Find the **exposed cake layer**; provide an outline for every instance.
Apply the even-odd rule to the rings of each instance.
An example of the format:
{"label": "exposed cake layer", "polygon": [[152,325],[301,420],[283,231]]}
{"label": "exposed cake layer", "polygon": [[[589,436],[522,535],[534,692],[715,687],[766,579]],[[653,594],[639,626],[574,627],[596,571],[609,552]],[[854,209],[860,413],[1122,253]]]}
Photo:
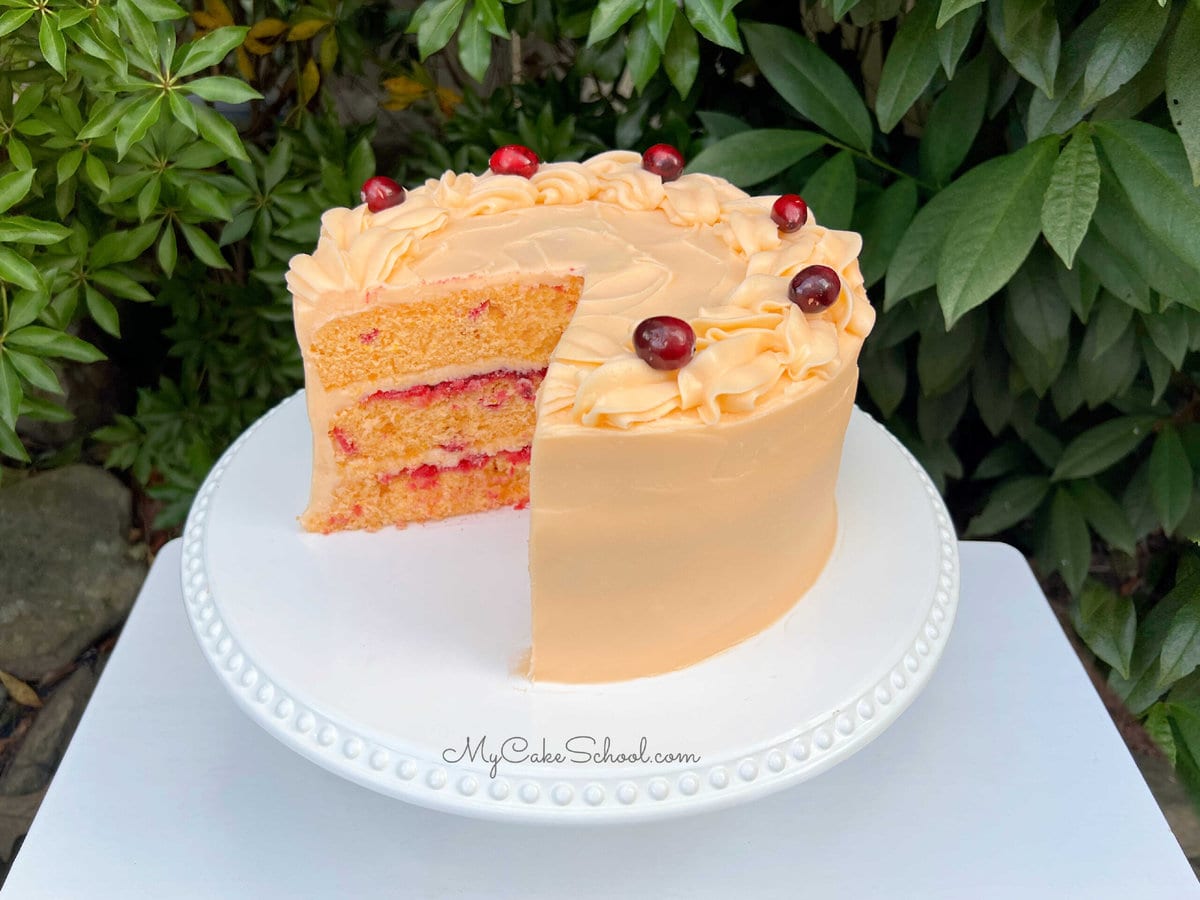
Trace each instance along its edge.
{"label": "exposed cake layer", "polygon": [[528,502],[530,447],[489,454],[472,454],[461,457],[457,463],[447,466],[424,465],[366,476],[347,476],[334,487],[327,503],[310,507],[301,520],[307,530],[326,533],[342,530],[377,530],[384,527],[479,512],[509,506],[523,507]]}
{"label": "exposed cake layer", "polygon": [[535,396],[545,370],[516,371],[502,370],[425,385],[417,385],[402,389],[377,389],[334,414],[328,432],[339,476],[391,472],[424,464],[445,465],[454,463],[464,454],[488,454],[529,446],[535,426]]}
{"label": "exposed cake layer", "polygon": [[436,367],[475,364],[479,359],[513,357],[548,360],[577,304],[584,280],[578,276],[545,274],[539,277],[485,285],[463,280],[426,285],[400,304],[385,302],[367,292],[361,298],[362,311],[331,320],[314,332],[305,360],[325,390],[332,390],[360,382],[393,380]]}

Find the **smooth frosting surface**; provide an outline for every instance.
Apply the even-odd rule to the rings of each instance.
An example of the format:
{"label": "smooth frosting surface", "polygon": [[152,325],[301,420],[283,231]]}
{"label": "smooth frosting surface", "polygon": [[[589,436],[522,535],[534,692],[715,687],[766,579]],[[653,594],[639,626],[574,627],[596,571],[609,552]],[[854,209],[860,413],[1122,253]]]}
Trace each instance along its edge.
{"label": "smooth frosting surface", "polygon": [[[404,204],[376,214],[365,207],[329,210],[315,253],[294,258],[287,280],[294,295],[297,331],[304,347],[324,322],[377,303],[402,303],[415,285],[455,278],[576,272],[586,278],[580,305],[553,357],[539,400],[539,431],[565,427],[636,429],[707,425],[818,388],[854,362],[874,319],[856,260],[862,243],[857,234],[826,229],[812,221],[794,234],[781,234],[769,216],[773,197],[751,197],[721,179],[694,173],[668,183],[642,168],[639,154],[614,150],[582,162],[544,164],[534,176],[447,174],[409,192]],[[638,320],[655,315],[674,315],[691,322],[698,338],[695,358],[680,371],[652,370],[633,352],[632,331]],[[843,281],[839,300],[819,314],[805,314],[787,299],[788,282],[797,271],[812,263],[833,267]]]}

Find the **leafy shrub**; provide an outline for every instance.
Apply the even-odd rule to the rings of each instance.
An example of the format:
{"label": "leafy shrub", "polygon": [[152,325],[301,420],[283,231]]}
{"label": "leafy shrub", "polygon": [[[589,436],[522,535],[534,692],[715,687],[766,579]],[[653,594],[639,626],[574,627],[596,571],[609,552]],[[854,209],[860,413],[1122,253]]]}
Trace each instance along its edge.
{"label": "leafy shrub", "polygon": [[[760,193],[800,191],[824,224],[863,232],[862,268],[882,316],[862,358],[863,402],[908,444],[938,481],[969,538],[1000,534],[1029,551],[1050,588],[1070,596],[1070,617],[1118,692],[1185,774],[1200,785],[1200,569],[1190,545],[1200,534],[1200,431],[1196,357],[1200,320],[1200,6],[1180,0],[823,0],[786,8],[760,0],[435,0],[406,13],[376,2],[205,4],[188,18],[171,0],[118,1],[110,8],[0,0],[4,84],[0,84],[0,209],[0,452],[23,459],[16,417],[62,415],[43,393],[57,388],[46,358],[91,359],[99,352],[73,334],[90,320],[113,355],[148,357],[136,408],[101,433],[111,464],[128,469],[166,503],[164,522],[178,521],[214,456],[247,423],[300,382],[283,273],[288,256],[313,244],[320,210],[354,201],[357,186],[375,167],[372,137],[387,172],[410,184],[448,168],[482,170],[494,145],[517,141],[554,160],[668,140],[704,169]],[[347,125],[338,118],[337,84],[371,91],[386,111]],[[250,102],[242,137],[204,101]],[[140,323],[137,347],[115,340],[124,321]]]}

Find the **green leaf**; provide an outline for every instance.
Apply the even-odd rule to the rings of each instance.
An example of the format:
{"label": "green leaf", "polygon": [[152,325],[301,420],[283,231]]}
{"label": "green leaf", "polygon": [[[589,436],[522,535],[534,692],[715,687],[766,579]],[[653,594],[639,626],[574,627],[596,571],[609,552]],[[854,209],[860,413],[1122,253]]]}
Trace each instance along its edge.
{"label": "green leaf", "polygon": [[1046,135],[1064,133],[1082,119],[1088,109],[1083,103],[1083,78],[1093,47],[1102,31],[1114,15],[1116,3],[1107,2],[1101,4],[1071,35],[1063,48],[1060,64],[1054,79],[1053,96],[1036,91],[1030,98],[1026,121],[1026,130],[1030,141]]}
{"label": "green leaf", "polygon": [[35,325],[30,325],[10,333],[5,340],[7,346],[25,350],[38,356],[63,358],[78,362],[94,362],[105,358],[103,354],[90,344],[76,337],[51,328]]}
{"label": "green leaf", "polygon": [[1179,136],[1139,121],[1098,122],[1095,128],[1101,148],[1131,204],[1156,238],[1194,269],[1200,269],[1200,189],[1193,186],[1188,162]]}
{"label": "green leaf", "polygon": [[626,55],[629,74],[637,91],[642,92],[653,76],[660,68],[662,52],[645,26],[644,18],[639,18],[637,26],[631,29],[627,44]]}
{"label": "green leaf", "polygon": [[981,315],[968,315],[947,332],[939,316],[935,322],[923,330],[918,347],[917,370],[923,394],[927,396],[936,396],[947,392],[964,380],[968,370],[977,353],[985,326],[985,318]]}
{"label": "green leaf", "polygon": [[138,0],[138,5],[141,10],[151,21],[156,22],[170,21],[186,17],[187,13],[177,4],[169,0]]}
{"label": "green leaf", "polygon": [[931,448],[947,444],[965,411],[969,396],[969,386],[964,378],[951,390],[936,396],[929,396],[922,394],[917,397],[917,417],[918,431],[922,441]]}
{"label": "green leaf", "polygon": [[[993,436],[998,436],[1009,423],[1014,406],[1013,397],[1008,389],[1009,377],[1009,364],[1001,347],[989,346],[986,341],[982,351],[978,356],[971,374],[971,392],[979,416]],[[974,474],[976,478],[989,477],[982,461]]]}
{"label": "green leaf", "polygon": [[167,95],[169,115],[177,122],[181,124],[193,134],[198,134],[196,106],[182,95],[180,91],[172,91]]}
{"label": "green leaf", "polygon": [[[174,74],[177,78],[182,78],[221,63],[227,56],[243,43],[249,29],[245,27],[228,26],[213,30],[186,46],[181,60]],[[451,0],[461,6],[466,0]]]}
{"label": "green leaf", "polygon": [[1098,201],[1100,184],[1100,166],[1090,134],[1083,131],[1075,133],[1055,163],[1041,211],[1042,230],[1050,244],[1068,268],[1072,267],[1075,255],[1087,231]]}
{"label": "green leaf", "polygon": [[903,350],[897,346],[888,348],[864,350],[861,360],[863,382],[871,398],[879,408],[881,413],[885,418],[891,415],[903,399],[907,385],[907,371]]}
{"label": "green leaf", "polygon": [[1137,309],[1150,309],[1149,287],[1131,262],[1119,251],[1105,240],[1094,226],[1085,237],[1078,250],[1078,256],[1090,272],[1094,274],[1103,288],[1123,302]]}
{"label": "green leaf", "polygon": [[883,277],[903,236],[916,212],[918,197],[915,181],[907,178],[900,178],[864,207],[860,207],[863,211],[863,222],[857,227],[863,238],[863,247],[860,257],[860,266],[866,288],[870,288]]}
{"label": "green leaf", "polygon": [[742,27],[751,55],[768,82],[801,115],[840,140],[859,150],[869,151],[873,136],[869,113],[853,84],[841,67],[822,52],[815,44],[788,28],[758,23],[743,23]]}
{"label": "green leaf", "polygon": [[1151,310],[1150,291],[1155,291],[1165,296],[1200,300],[1200,287],[1197,283],[1194,270],[1187,265],[1156,236],[1155,230],[1145,223],[1123,190],[1112,170],[1102,163],[1099,199],[1093,218],[1094,231],[1112,248],[1120,247],[1120,253],[1111,252],[1102,265],[1122,267],[1126,279],[1132,278],[1135,283],[1125,291],[1124,300],[1145,313]]}
{"label": "green leaf", "polygon": [[967,311],[983,303],[1012,277],[1028,254],[1040,231],[1040,203],[1048,186],[1057,152],[1057,140],[1048,138],[1029,145],[1016,153],[992,160],[979,167],[987,170],[987,178],[979,182],[972,205],[958,214],[951,225],[938,265],[937,280],[939,300],[947,320],[951,324]]}
{"label": "green leaf", "polygon": [[42,288],[42,280],[38,271],[30,262],[7,247],[0,246],[0,279],[13,283],[30,290],[38,290]]}
{"label": "green leaf", "polygon": [[1076,631],[1096,656],[1114,668],[1124,677],[1129,677],[1137,625],[1136,614],[1132,601],[1097,581],[1088,580],[1077,600],[1071,604],[1070,613]]}
{"label": "green leaf", "polygon": [[1152,387],[1152,402],[1157,403],[1161,399],[1169,384],[1174,368],[1171,363],[1155,346],[1152,340],[1146,335],[1142,335],[1140,339],[1141,346],[1147,369],[1151,377]]}
{"label": "green leaf", "polygon": [[70,230],[56,223],[24,216],[0,217],[0,242],[9,242],[48,245],[58,243],[71,235]]}
{"label": "green leaf", "polygon": [[989,88],[989,67],[985,56],[978,56],[962,69],[958,77],[952,80],[933,105],[919,147],[919,158],[921,170],[929,179],[939,184],[945,183],[964,162],[982,124]]}
{"label": "green leaf", "polygon": [[943,1],[936,26],[937,30],[935,40],[940,61],[947,78],[954,79],[958,62],[970,41],[982,9],[977,5],[972,5],[947,21],[943,21],[942,16],[947,2]]}
{"label": "green leaf", "polygon": [[35,173],[33,170],[13,172],[0,177],[0,214],[13,206],[27,195],[31,187]]}
{"label": "green leaf", "polygon": [[139,221],[145,221],[155,210],[161,195],[162,179],[161,175],[155,174],[145,185],[137,197],[136,205]]}
{"label": "green leaf", "polygon": [[118,159],[122,159],[131,146],[142,139],[148,131],[159,119],[163,98],[160,93],[152,97],[147,97],[118,122],[115,131],[115,141]]}
{"label": "green leaf", "polygon": [[478,82],[482,83],[490,67],[492,52],[492,39],[479,12],[479,8],[475,4],[463,18],[458,38],[458,50],[459,60],[468,74]]}
{"label": "green leaf", "polygon": [[977,481],[993,479],[1009,473],[1022,467],[1026,459],[1024,452],[1017,442],[1010,442],[1000,445],[989,451],[979,463],[972,475],[972,480]]}
{"label": "green leaf", "polygon": [[1194,475],[1182,442],[1176,429],[1168,424],[1159,434],[1154,444],[1149,461],[1149,474],[1152,500],[1165,532],[1171,535],[1191,504]]}
{"label": "green leaf", "polygon": [[187,205],[208,218],[221,221],[229,221],[232,217],[232,206],[228,198],[211,185],[202,181],[192,181],[187,190]]}
{"label": "green leaf", "polygon": [[1098,332],[1089,328],[1080,347],[1077,362],[1079,378],[1085,400],[1090,408],[1095,409],[1126,391],[1136,378],[1141,365],[1136,332],[1129,327],[1106,353],[1097,353],[1095,339]]}
{"label": "green leaf", "polygon": [[1039,507],[1049,491],[1049,482],[1044,476],[1023,476],[1009,479],[996,486],[990,493],[988,500],[981,512],[970,521],[963,537],[971,538],[993,535],[1010,528],[1027,518]]}
{"label": "green leaf", "polygon": [[677,16],[674,20],[663,56],[663,65],[672,84],[681,97],[685,97],[691,89],[699,69],[699,51],[697,38],[695,33],[682,16]]}
{"label": "green leaf", "polygon": [[64,422],[71,421],[73,417],[71,413],[61,405],[42,398],[31,395],[25,395],[22,400],[20,414],[35,420],[53,422]]}
{"label": "green leaf", "polygon": [[1067,341],[1072,314],[1070,307],[1060,288],[1052,261],[1044,252],[1034,251],[1013,277],[1007,288],[1008,301],[1014,322],[1022,334],[1039,353],[1048,357],[1056,353]]}
{"label": "green leaf", "polygon": [[1091,428],[1078,436],[1067,445],[1051,479],[1056,481],[1089,477],[1103,471],[1130,454],[1139,447],[1151,432],[1156,417],[1139,415],[1118,417]]}
{"label": "green leaf", "polygon": [[643,5],[643,0],[599,0],[592,14],[587,41],[588,47],[606,39],[616,33]]}
{"label": "green leaf", "polygon": [[686,172],[703,172],[725,178],[739,187],[747,187],[763,182],[789,168],[825,145],[828,140],[820,134],[797,130],[775,129],[757,129],[734,134],[706,147],[687,166]]}
{"label": "green leaf", "polygon": [[[365,183],[376,171],[376,159],[369,139],[364,136],[354,145],[347,159],[346,173],[349,184],[356,187]],[[272,181],[275,172],[279,172],[281,178],[290,165],[290,149],[284,163],[280,163],[276,158],[276,151],[274,147],[268,161],[268,166],[264,173],[264,182],[270,189],[274,189],[276,182]]]}
{"label": "green leaf", "polygon": [[1111,496],[1092,479],[1082,479],[1070,482],[1069,487],[1089,525],[1102,539],[1112,546],[1130,555],[1136,553],[1136,538],[1124,510]]}
{"label": "green leaf", "polygon": [[1166,77],[1166,92],[1171,119],[1182,141],[1190,167],[1193,186],[1200,187],[1200,7],[1193,3],[1185,5],[1175,30],[1168,57]]}
{"label": "green leaf", "polygon": [[941,29],[951,20],[957,17],[962,11],[972,9],[984,0],[942,0],[936,22],[936,28]]}
{"label": "green leaf", "polygon": [[39,28],[39,45],[42,55],[46,62],[62,76],[66,77],[66,47],[65,40],[49,15],[43,13]]}
{"label": "green leaf", "polygon": [[17,170],[31,170],[33,166],[32,158],[29,150],[25,143],[19,139],[14,135],[9,136],[6,147],[10,161]]}
{"label": "green leaf", "polygon": [[890,132],[929,85],[939,65],[938,50],[935,35],[935,22],[937,11],[937,0],[917,0],[916,4],[903,18],[884,62],[875,102],[875,109],[881,131]]}
{"label": "green leaf", "polygon": [[[140,68],[151,68],[157,58],[157,37],[154,25],[134,0],[119,0],[115,5],[120,20],[121,32],[120,37],[128,40],[131,45],[126,52],[135,56],[140,55],[141,59],[136,61]],[[176,75],[189,73],[176,72]]]}
{"label": "green leaf", "polygon": [[814,218],[824,227],[836,230],[844,230],[849,228],[854,209],[857,181],[853,160],[848,152],[842,151],[821,165],[805,183],[802,193]]}
{"label": "green leaf", "polygon": [[1055,492],[1050,508],[1049,517],[1046,528],[1043,556],[1045,562],[1062,576],[1072,594],[1078,594],[1087,576],[1091,560],[1091,542],[1086,522],[1075,500],[1067,490],[1060,488]]}
{"label": "green leaf", "polygon": [[94,108],[91,116],[81,131],[76,135],[76,139],[80,141],[96,139],[110,134],[114,129],[117,123],[125,117],[132,106],[139,101],[139,97],[135,95],[123,99],[114,103],[100,103]]}
{"label": "green leaf", "polygon": [[217,101],[235,104],[263,98],[261,94],[241,80],[225,76],[212,76],[193,80],[182,85],[182,90],[208,101]]}
{"label": "green leaf", "polygon": [[236,129],[230,122],[208,107],[199,105],[196,110],[200,135],[209,143],[219,148],[231,158],[246,161],[248,157]]}
{"label": "green leaf", "polygon": [[105,297],[91,285],[85,285],[85,292],[86,305],[90,315],[99,327],[114,337],[120,337],[119,317],[115,306]]}
{"label": "green leaf", "polygon": [[1039,336],[1041,346],[1035,345],[1023,329],[1030,323],[1018,322],[1015,315],[1016,305],[1011,301],[1004,304],[1004,343],[1016,368],[1025,379],[1036,396],[1041,398],[1059,381],[1070,347],[1069,339],[1065,335],[1056,341],[1044,333]]}
{"label": "green leaf", "polygon": [[1161,648],[1159,663],[1158,685],[1164,689],[1192,673],[1200,664],[1200,601],[1193,596],[1175,613]]}
{"label": "green leaf", "polygon": [[0,421],[0,453],[24,462],[29,462],[29,457],[20,440],[13,429],[2,421]]}
{"label": "green leaf", "polygon": [[60,383],[53,369],[40,358],[14,350],[10,348],[6,353],[7,358],[21,377],[35,387],[59,395],[64,393]]}
{"label": "green leaf", "polygon": [[174,228],[168,223],[163,229],[156,248],[156,258],[164,273],[169,276],[173,273],[177,260],[177,245]]}
{"label": "green leaf", "polygon": [[15,369],[5,353],[0,352],[0,422],[12,427],[15,425],[23,393],[21,382]]}
{"label": "green leaf", "polygon": [[1166,8],[1146,4],[1138,0],[1106,0],[1116,7],[1113,17],[1099,34],[1084,72],[1082,106],[1091,106],[1114,92],[1138,73],[1148,61],[1156,46],[1170,15]]}
{"label": "green leaf", "polygon": [[91,273],[92,282],[105,288],[114,295],[137,302],[150,302],[154,297],[139,283],[124,273],[115,268],[110,268]]}
{"label": "green leaf", "polygon": [[1200,577],[1185,572],[1183,564],[1188,558],[1184,557],[1177,572],[1175,585],[1169,593],[1151,606],[1138,625],[1129,678],[1121,678],[1119,673],[1110,673],[1109,682],[1117,694],[1134,714],[1141,714],[1161,696],[1162,688],[1158,683],[1160,652],[1174,618],[1185,603],[1196,603],[1200,593]]}
{"label": "green leaf", "polygon": [[186,242],[198,259],[213,268],[226,269],[231,268],[221,254],[217,245],[204,231],[193,225],[181,223],[180,227]]}
{"label": "green leaf", "polygon": [[1106,292],[1101,295],[1096,309],[1088,324],[1086,335],[1091,353],[1097,356],[1104,354],[1124,336],[1132,320],[1133,309]]}
{"label": "green leaf", "polygon": [[21,9],[12,9],[0,15],[0,36],[4,36],[9,34],[14,31],[28,21],[37,10],[32,7]]}
{"label": "green leaf", "polygon": [[1196,319],[1186,309],[1177,305],[1172,305],[1155,314],[1141,314],[1140,318],[1147,333],[1157,348],[1170,362],[1175,370],[1181,370],[1188,350],[1189,326]]}
{"label": "green leaf", "polygon": [[117,263],[135,260],[149,247],[157,234],[160,222],[152,222],[130,230],[110,231],[94,243],[88,254],[88,266],[94,270],[100,270]]}
{"label": "green leaf", "polygon": [[1043,0],[1002,0],[988,4],[988,29],[1001,53],[1021,76],[1039,88],[1045,97],[1054,97],[1055,75],[1059,64],[1061,45],[1061,36],[1054,5]]}
{"label": "green leaf", "polygon": [[[723,0],[684,0],[684,9],[686,14],[696,31],[715,44],[740,52],[743,48],[737,32],[737,24],[732,12],[731,5]],[[642,0],[638,0],[639,7]]]}
{"label": "green leaf", "polygon": [[677,10],[676,0],[646,0],[645,6],[650,34],[661,50],[665,51],[668,38],[673,25]]}
{"label": "green leaf", "polygon": [[422,61],[432,54],[442,49],[446,46],[462,18],[466,0],[438,0],[429,4],[430,11],[421,22],[417,32],[419,56]]}
{"label": "green leaf", "polygon": [[61,184],[66,181],[74,175],[82,161],[83,153],[82,148],[76,148],[58,157],[56,165],[56,174],[58,183]]}
{"label": "green leaf", "polygon": [[1049,387],[1049,391],[1054,409],[1059,419],[1064,420],[1068,419],[1083,406],[1085,402],[1076,367],[1064,367],[1058,373]]}
{"label": "green leaf", "polygon": [[959,214],[976,203],[975,191],[987,178],[988,170],[981,166],[972,170],[932,197],[930,201],[917,212],[894,253],[887,274],[884,310],[889,310],[900,300],[934,285],[940,256],[952,224]]}
{"label": "green leaf", "polygon": [[476,0],[475,6],[478,10],[480,18],[488,32],[503,39],[509,39],[510,35],[505,19],[504,9],[499,0]]}
{"label": "green leaf", "polygon": [[1164,703],[1156,703],[1149,711],[1143,723],[1144,729],[1174,768],[1177,764],[1177,748],[1169,714],[1170,707]]}
{"label": "green leaf", "polygon": [[828,0],[828,5],[832,16],[835,22],[840,22],[845,15],[857,6],[863,0]]}

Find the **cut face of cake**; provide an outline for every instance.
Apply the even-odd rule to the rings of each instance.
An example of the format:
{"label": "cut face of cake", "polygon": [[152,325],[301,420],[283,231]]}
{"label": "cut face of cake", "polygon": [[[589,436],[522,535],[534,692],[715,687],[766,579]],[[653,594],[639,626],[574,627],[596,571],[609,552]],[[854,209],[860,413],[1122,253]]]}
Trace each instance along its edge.
{"label": "cut face of cake", "polygon": [[[370,529],[529,503],[533,635],[527,674],[545,681],[596,682],[658,674],[690,665],[753,635],[780,618],[814,582],[827,560],[837,532],[834,496],[842,444],[856,389],[858,351],[874,320],[857,263],[859,236],[801,221],[788,198],[751,197],[720,179],[691,173],[668,181],[637,154],[616,151],[579,163],[541,165],[529,175],[449,173],[414,190],[392,208],[329,211],[314,255],[294,258],[289,274],[314,439],[313,492],[300,523],[310,531]],[[681,320],[662,334],[634,330],[655,316]]]}

